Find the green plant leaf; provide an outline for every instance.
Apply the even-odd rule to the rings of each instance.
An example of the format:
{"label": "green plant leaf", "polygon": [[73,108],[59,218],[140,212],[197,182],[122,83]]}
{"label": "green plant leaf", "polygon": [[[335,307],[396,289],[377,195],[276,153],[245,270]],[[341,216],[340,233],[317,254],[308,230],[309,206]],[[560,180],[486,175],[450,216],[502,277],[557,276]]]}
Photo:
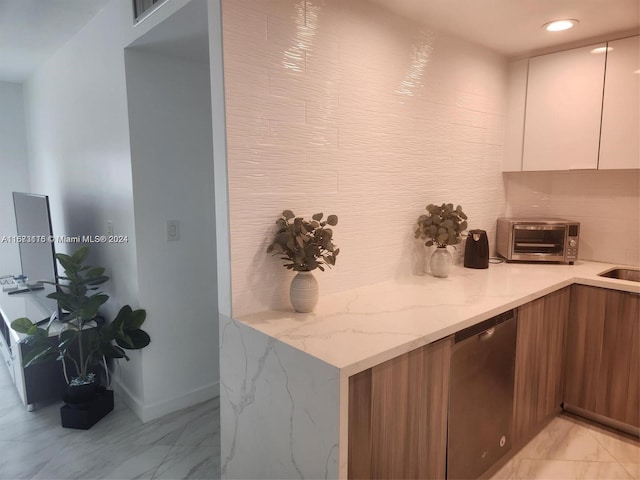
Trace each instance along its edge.
{"label": "green plant leaf", "polygon": [[89,247],[85,245],[79,248],[72,254],[71,258],[73,262],[77,264],[81,264],[86,258],[89,252]]}
{"label": "green plant leaf", "polygon": [[319,222],[321,221],[323,217],[323,213],[317,213],[312,216],[312,219],[317,221]]}
{"label": "green plant leaf", "polygon": [[34,324],[26,333],[27,335],[34,336],[46,336],[46,331],[38,326]]}
{"label": "green plant leaf", "polygon": [[138,309],[132,312],[130,308],[129,311],[131,312],[126,315],[122,323],[122,328],[126,330],[134,330],[139,329],[144,322],[146,318],[146,311],[143,309]]}
{"label": "green plant leaf", "polygon": [[117,346],[107,343],[109,344],[103,344],[101,348],[106,358],[124,358],[128,359],[124,350]]}
{"label": "green plant leaf", "polygon": [[336,226],[338,223],[338,217],[335,215],[329,215],[327,218],[327,224],[331,225],[332,226]]}
{"label": "green plant leaf", "polygon": [[133,345],[132,349],[140,349],[144,348],[150,344],[151,340],[149,335],[143,330],[139,329],[127,331],[130,340]]}
{"label": "green plant leaf", "polygon": [[65,275],[70,278],[76,278],[79,266],[74,262],[70,256],[63,254],[55,254],[58,261],[62,266],[65,272]]}
{"label": "green plant leaf", "polygon": [[110,277],[106,276],[102,275],[103,276],[94,277],[83,280],[82,283],[87,284],[85,285],[96,286],[102,284],[108,281]]}
{"label": "green plant leaf", "polygon": [[133,347],[133,342],[125,332],[119,331],[115,339],[116,342],[120,347],[128,349],[132,349]]}
{"label": "green plant leaf", "polygon": [[60,350],[64,350],[68,349],[71,344],[77,339],[78,335],[78,330],[69,329],[62,332],[59,336],[59,340],[58,347]]}
{"label": "green plant leaf", "polygon": [[295,217],[295,214],[290,210],[284,210],[282,214],[287,220],[291,220],[290,219]]}
{"label": "green plant leaf", "polygon": [[25,317],[21,317],[11,322],[11,328],[15,331],[19,333],[27,334],[28,332],[34,325],[29,319]]}
{"label": "green plant leaf", "polygon": [[85,276],[89,278],[93,278],[102,276],[105,272],[105,268],[101,267],[92,267],[86,272]]}
{"label": "green plant leaf", "polygon": [[25,368],[35,364],[49,360],[56,359],[58,356],[58,351],[51,346],[42,349],[34,348],[26,352],[23,356],[23,365]]}

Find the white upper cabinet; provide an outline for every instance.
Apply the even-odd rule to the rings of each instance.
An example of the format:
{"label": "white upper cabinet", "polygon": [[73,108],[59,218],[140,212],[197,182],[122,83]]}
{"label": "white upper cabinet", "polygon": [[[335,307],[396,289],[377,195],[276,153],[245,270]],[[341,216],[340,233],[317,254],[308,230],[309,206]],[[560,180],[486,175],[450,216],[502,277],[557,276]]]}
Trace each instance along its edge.
{"label": "white upper cabinet", "polygon": [[505,127],[505,140],[503,160],[503,171],[507,172],[518,171],[522,170],[523,141],[527,79],[529,59],[523,59],[509,63],[507,87],[507,107]]}
{"label": "white upper cabinet", "polygon": [[640,35],[609,42],[606,63],[606,71],[602,117],[599,163],[598,169],[636,169],[640,167]]}
{"label": "white upper cabinet", "polygon": [[522,171],[552,170],[597,169],[605,64],[605,43],[531,58],[529,64],[524,135]]}

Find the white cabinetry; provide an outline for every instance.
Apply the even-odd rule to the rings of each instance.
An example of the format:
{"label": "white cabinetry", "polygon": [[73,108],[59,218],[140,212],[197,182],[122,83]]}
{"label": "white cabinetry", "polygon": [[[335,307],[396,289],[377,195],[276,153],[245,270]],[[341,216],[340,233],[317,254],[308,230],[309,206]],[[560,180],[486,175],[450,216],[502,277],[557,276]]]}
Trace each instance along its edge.
{"label": "white cabinetry", "polygon": [[508,77],[506,125],[503,171],[527,171],[593,169],[640,169],[640,36],[635,36],[580,48],[519,60],[510,64]]}
{"label": "white cabinetry", "polygon": [[[522,171],[584,169],[596,169],[598,164],[598,153],[605,65],[605,43],[531,58],[529,62]],[[591,53],[598,48],[602,48],[601,53]]]}
{"label": "white cabinetry", "polygon": [[600,146],[599,169],[625,169],[640,168],[640,35],[609,42],[606,63],[606,73],[602,117],[602,124]]}
{"label": "white cabinetry", "polygon": [[522,59],[510,63],[508,72],[507,93],[506,132],[503,161],[503,171],[507,172],[518,171],[522,171],[522,161],[524,128],[526,93],[529,59]]}
{"label": "white cabinetry", "polygon": [[[40,320],[44,313],[47,317],[52,313],[45,310],[42,301],[43,296],[52,291],[52,287],[47,286],[45,290],[28,294],[10,295],[4,292],[0,293],[0,359],[4,360],[12,380],[23,403],[31,410],[40,402],[61,399],[66,387],[66,383],[60,362],[53,360],[23,368],[23,358],[30,348],[19,341],[25,336],[17,333],[10,327],[11,322],[17,318],[28,317],[35,321]],[[49,328],[49,337],[52,342],[57,342],[62,324],[56,322]]]}

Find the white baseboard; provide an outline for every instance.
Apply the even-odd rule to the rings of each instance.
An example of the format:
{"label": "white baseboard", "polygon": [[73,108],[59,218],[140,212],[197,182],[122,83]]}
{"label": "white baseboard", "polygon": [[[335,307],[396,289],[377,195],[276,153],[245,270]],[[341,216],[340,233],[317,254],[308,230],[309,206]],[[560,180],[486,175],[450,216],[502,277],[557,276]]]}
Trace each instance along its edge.
{"label": "white baseboard", "polygon": [[197,404],[216,397],[220,395],[220,387],[219,382],[217,382],[197,388],[180,396],[155,402],[151,404],[145,404],[136,397],[122,384],[116,379],[114,379],[114,390],[118,393],[119,397],[140,419],[144,423],[174,412]]}

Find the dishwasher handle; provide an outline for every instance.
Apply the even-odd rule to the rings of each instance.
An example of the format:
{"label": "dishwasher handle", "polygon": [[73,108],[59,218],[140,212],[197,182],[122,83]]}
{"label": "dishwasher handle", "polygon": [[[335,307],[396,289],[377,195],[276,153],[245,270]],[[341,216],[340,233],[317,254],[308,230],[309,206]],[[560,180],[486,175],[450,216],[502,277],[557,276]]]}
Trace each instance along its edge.
{"label": "dishwasher handle", "polygon": [[478,335],[480,340],[482,341],[490,339],[494,334],[495,332],[495,327],[491,327]]}
{"label": "dishwasher handle", "polygon": [[516,317],[516,311],[512,309],[477,324],[462,330],[455,333],[454,339],[454,343],[458,343],[471,337],[478,336],[480,340],[489,340],[495,332],[495,327],[500,324],[512,319]]}

